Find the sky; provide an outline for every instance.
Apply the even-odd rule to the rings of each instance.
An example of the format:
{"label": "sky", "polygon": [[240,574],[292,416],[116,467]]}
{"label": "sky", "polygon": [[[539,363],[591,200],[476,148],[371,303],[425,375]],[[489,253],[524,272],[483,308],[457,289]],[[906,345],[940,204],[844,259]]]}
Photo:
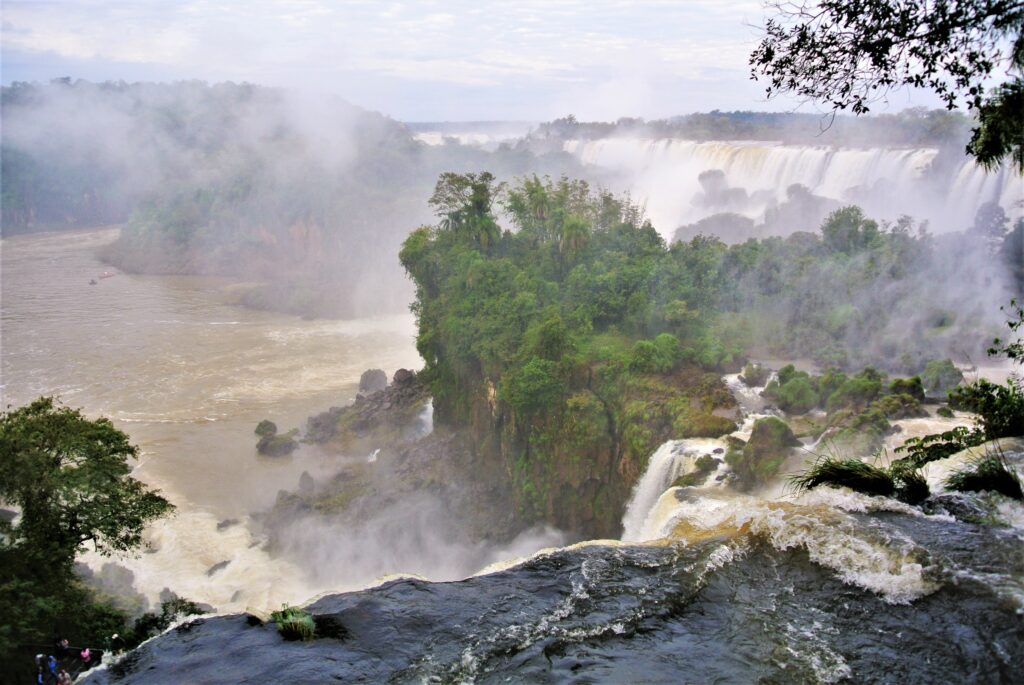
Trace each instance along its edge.
{"label": "sky", "polygon": [[[67,76],[91,80],[160,81],[187,79],[246,82],[336,94],[356,104],[407,121],[546,120],[572,113],[582,120],[613,120],[625,115],[655,118],[711,110],[819,111],[788,99],[765,101],[763,85],[752,81],[746,59],[757,41],[765,14],[760,0],[532,1],[451,0],[443,2],[394,2],[310,0],[2,0],[2,82],[47,80]],[[872,111],[894,111],[928,102],[903,92]]]}

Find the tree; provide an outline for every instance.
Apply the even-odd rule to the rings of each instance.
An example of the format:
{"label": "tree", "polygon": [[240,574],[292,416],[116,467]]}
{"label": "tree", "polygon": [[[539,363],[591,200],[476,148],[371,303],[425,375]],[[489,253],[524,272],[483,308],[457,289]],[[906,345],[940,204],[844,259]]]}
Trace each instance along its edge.
{"label": "tree", "polygon": [[858,252],[871,246],[879,236],[879,231],[877,223],[865,217],[862,210],[855,206],[848,206],[831,213],[821,228],[825,245],[831,250],[851,254]]}
{"label": "tree", "polygon": [[982,238],[1000,241],[1006,236],[1009,219],[1001,206],[997,202],[989,201],[982,204],[977,211],[970,231]]}
{"label": "tree", "polygon": [[[979,115],[968,150],[983,166],[997,166],[1007,155],[1019,172],[1024,173],[1024,106],[1024,86],[1020,76],[1024,63],[1024,3],[1019,0],[824,0],[815,3],[799,0],[770,3],[777,15],[766,20],[765,35],[749,59],[754,75],[768,77],[767,95],[788,92],[858,114],[868,112],[872,103],[894,87],[931,88],[951,110],[963,103]],[[1010,77],[986,98],[985,82],[1000,77],[1004,72]]]}
{"label": "tree", "polygon": [[449,230],[461,238],[467,239],[475,246],[486,252],[498,241],[502,232],[492,213],[492,206],[496,196],[501,192],[503,185],[496,183],[493,175],[489,172],[462,174],[449,172],[441,175],[429,203],[434,209],[436,214],[441,220],[440,227],[445,230]]}
{"label": "tree", "polygon": [[57,629],[68,637],[97,644],[100,634],[124,619],[108,608],[94,603],[73,572],[74,558],[90,544],[102,554],[133,551],[141,545],[144,525],[170,512],[174,507],[156,492],[130,477],[129,459],[137,457],[137,448],[106,419],[90,420],[76,410],[57,405],[52,398],[41,398],[23,407],[0,414],[0,502],[11,514],[0,518],[0,606],[4,626],[0,631],[0,661],[20,644],[48,641]]}

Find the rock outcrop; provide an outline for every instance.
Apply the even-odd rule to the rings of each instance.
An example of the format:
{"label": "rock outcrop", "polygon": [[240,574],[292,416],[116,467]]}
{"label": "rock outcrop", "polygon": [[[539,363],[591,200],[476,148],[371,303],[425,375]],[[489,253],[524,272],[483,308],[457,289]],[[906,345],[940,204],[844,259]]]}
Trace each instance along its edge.
{"label": "rock outcrop", "polygon": [[366,371],[361,375],[359,383],[359,392],[363,394],[370,395],[385,389],[388,383],[386,372],[381,369],[371,369]]}
{"label": "rock outcrop", "polygon": [[[428,389],[418,382],[414,372],[400,368],[394,375],[392,384],[370,394],[359,394],[349,407],[332,407],[327,412],[308,418],[304,441],[329,446],[343,453],[353,455],[416,439],[424,433],[425,427],[415,421],[430,399]],[[374,373],[368,370],[363,376]]]}

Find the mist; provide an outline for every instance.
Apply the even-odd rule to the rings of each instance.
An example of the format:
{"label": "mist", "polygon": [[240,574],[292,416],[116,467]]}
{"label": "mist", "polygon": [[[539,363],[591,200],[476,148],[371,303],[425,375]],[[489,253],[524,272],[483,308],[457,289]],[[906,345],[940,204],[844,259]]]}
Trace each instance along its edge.
{"label": "mist", "polygon": [[480,572],[493,563],[523,558],[543,549],[563,546],[570,539],[567,534],[549,526],[523,531],[509,541],[495,542],[471,539],[464,529],[465,522],[455,518],[442,501],[425,492],[364,514],[365,518],[356,524],[316,515],[298,515],[284,521],[275,521],[271,548],[273,552],[300,565],[311,587],[325,590],[356,589],[369,586],[392,574],[411,575],[438,581],[458,580]]}
{"label": "mist", "polygon": [[536,155],[506,147],[489,151],[467,146],[434,146],[419,142],[405,125],[332,96],[230,83],[211,85],[196,81],[161,84],[58,80],[48,85],[19,84],[3,89],[4,177],[8,193],[3,209],[4,234],[102,224],[125,224],[120,240],[103,252],[108,263],[130,272],[212,275],[237,281],[230,293],[243,305],[313,316],[355,316],[404,311],[412,293],[397,261],[398,248],[408,231],[432,218],[426,203],[440,172],[491,169],[500,173],[573,173],[581,166],[567,154]]}
{"label": "mist", "polygon": [[[824,111],[788,95],[766,102],[750,74],[757,19],[777,3],[365,3],[12,3],[4,6],[0,157],[0,432],[17,406],[54,396],[76,415],[92,448],[90,426],[125,442],[107,478],[78,484],[60,459],[6,459],[18,482],[0,496],[0,570],[22,575],[0,590],[0,609],[25,613],[26,636],[0,629],[0,657],[62,634],[95,646],[176,598],[209,615],[174,629],[154,622],[88,683],[166,677],[197,683],[245,672],[248,679],[373,681],[395,663],[391,681],[642,681],[649,676],[629,648],[657,661],[651,681],[871,681],[856,662],[868,641],[943,617],[946,630],[986,644],[959,646],[965,664],[1003,659],[1003,636],[974,628],[999,611],[994,631],[1020,617],[1024,512],[1018,497],[1024,465],[1024,385],[1014,366],[1024,297],[1024,178],[1010,162],[987,169],[966,153],[979,112],[939,110],[940,96],[892,88],[862,117]],[[69,535],[51,569],[45,524],[18,538],[40,491],[41,515],[75,523],[75,494],[112,483],[149,499],[112,550],[97,535]],[[1006,475],[999,487],[961,488],[949,474],[981,478],[983,465]],[[863,477],[820,481],[806,475],[823,466]],[[724,654],[702,671],[676,669],[678,658],[703,664],[716,649]],[[892,458],[920,438],[920,464]],[[423,606],[464,596],[428,622]],[[309,634],[288,635],[288,607]],[[48,431],[12,431],[22,446]],[[177,653],[184,667],[150,666]],[[397,655],[371,656],[368,641]]]}

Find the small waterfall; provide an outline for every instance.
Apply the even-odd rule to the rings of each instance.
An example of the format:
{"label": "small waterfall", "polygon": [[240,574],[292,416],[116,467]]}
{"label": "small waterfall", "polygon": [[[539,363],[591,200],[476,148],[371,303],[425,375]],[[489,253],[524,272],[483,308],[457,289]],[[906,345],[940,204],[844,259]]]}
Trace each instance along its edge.
{"label": "small waterfall", "polygon": [[[723,460],[728,446],[725,438],[695,438],[693,439],[671,440],[661,445],[651,456],[646,470],[635,486],[623,517],[623,542],[637,542],[661,536],[661,524],[669,518],[665,511],[671,512],[675,507],[672,503],[663,501],[666,491],[678,477],[697,471],[697,460],[704,455]],[[764,387],[749,387],[739,379],[740,374],[729,374],[722,378],[737,401],[742,414],[737,430],[730,435],[748,441],[755,420],[771,415],[765,412],[765,402],[760,395]],[[709,474],[701,490],[712,488],[717,489],[722,483],[717,479],[730,469],[722,463],[715,472]],[[777,376],[773,371],[768,381]]]}
{"label": "small waterfall", "polygon": [[718,439],[700,438],[681,440],[671,440],[661,445],[651,456],[644,474],[635,486],[623,518],[623,541],[634,542],[641,541],[647,538],[647,519],[661,496],[676,478],[696,470],[696,462],[699,457],[706,455],[713,455],[720,458],[724,455],[725,441]]}

